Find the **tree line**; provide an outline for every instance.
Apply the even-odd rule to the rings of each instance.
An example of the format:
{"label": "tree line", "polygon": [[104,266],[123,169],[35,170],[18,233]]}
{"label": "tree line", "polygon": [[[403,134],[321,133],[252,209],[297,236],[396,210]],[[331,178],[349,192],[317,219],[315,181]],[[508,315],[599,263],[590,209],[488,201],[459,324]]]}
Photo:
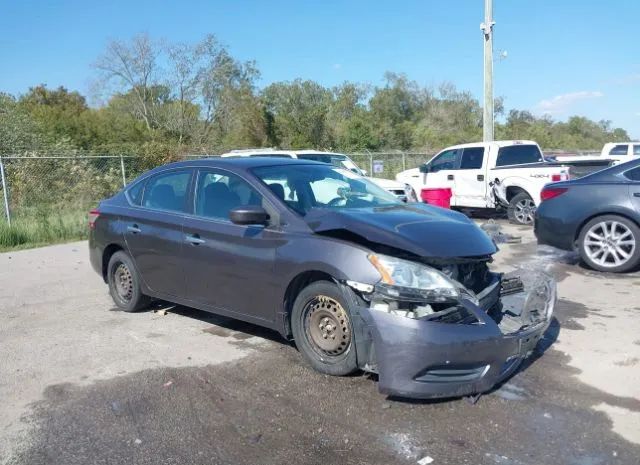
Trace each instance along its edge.
{"label": "tree line", "polygon": [[[347,82],[331,88],[313,81],[297,79],[258,87],[260,73],[256,62],[237,60],[215,36],[210,35],[195,43],[169,43],[157,41],[146,35],[139,35],[127,41],[111,41],[94,63],[95,77],[91,94],[102,103],[91,107],[85,95],[62,87],[54,89],[39,85],[18,96],[0,93],[0,154],[50,150],[136,154],[166,160],[183,153],[216,153],[235,148],[256,147],[312,148],[351,152],[355,151],[395,149],[433,152],[449,145],[480,140],[482,136],[482,108],[477,98],[447,82],[435,87],[423,86],[402,74],[387,72],[381,85]],[[533,139],[546,149],[600,149],[605,142],[629,140],[629,134],[622,128],[613,128],[610,121],[595,121],[576,115],[563,122],[522,110],[505,111],[502,99],[496,99],[497,122],[495,133],[498,139]]]}

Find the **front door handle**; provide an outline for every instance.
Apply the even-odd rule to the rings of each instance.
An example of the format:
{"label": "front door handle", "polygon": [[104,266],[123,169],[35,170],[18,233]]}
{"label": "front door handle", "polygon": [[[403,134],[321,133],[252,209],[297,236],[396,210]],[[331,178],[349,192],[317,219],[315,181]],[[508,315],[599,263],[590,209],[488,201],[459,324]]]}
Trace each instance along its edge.
{"label": "front door handle", "polygon": [[478,175],[477,176],[477,180],[480,181],[484,181],[485,177],[484,179],[484,175],[480,174]]}
{"label": "front door handle", "polygon": [[132,224],[134,225],[127,226],[127,231],[134,234],[137,234],[141,232],[141,230],[138,226],[137,224]]}
{"label": "front door handle", "polygon": [[185,236],[185,241],[193,245],[199,245],[205,242],[205,240],[201,239],[199,235],[197,234],[189,234]]}
{"label": "front door handle", "polygon": [[449,174],[447,177],[447,180],[454,180],[454,176],[453,174]]}
{"label": "front door handle", "polygon": [[636,192],[632,195],[634,195],[634,197],[640,197],[640,192]]}

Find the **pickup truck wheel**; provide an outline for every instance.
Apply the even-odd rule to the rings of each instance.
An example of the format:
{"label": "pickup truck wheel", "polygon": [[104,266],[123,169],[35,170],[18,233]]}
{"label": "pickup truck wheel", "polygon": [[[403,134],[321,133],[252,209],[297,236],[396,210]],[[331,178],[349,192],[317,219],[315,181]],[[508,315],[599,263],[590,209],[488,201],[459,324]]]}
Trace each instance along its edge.
{"label": "pickup truck wheel", "polygon": [[536,206],[532,198],[525,192],[520,192],[513,197],[510,201],[507,211],[508,218],[511,223],[523,225],[529,225],[533,224]]}
{"label": "pickup truck wheel", "polygon": [[334,283],[326,281],[319,281],[309,285],[301,291],[294,302],[291,317],[291,325],[294,339],[299,350],[305,359],[313,368],[322,373],[337,376],[347,375],[357,370],[357,364],[353,333],[349,309],[340,290]]}
{"label": "pickup truck wheel", "polygon": [[618,272],[625,272],[636,268],[640,263],[640,228],[634,223],[626,218],[615,215],[604,215],[591,220],[581,230],[578,241],[580,255],[583,261],[591,268],[599,271]]}
{"label": "pickup truck wheel", "polygon": [[133,312],[141,309],[150,304],[150,298],[141,293],[140,280],[130,257],[124,251],[118,251],[112,255],[107,268],[107,277],[110,295],[118,308],[126,312]]}

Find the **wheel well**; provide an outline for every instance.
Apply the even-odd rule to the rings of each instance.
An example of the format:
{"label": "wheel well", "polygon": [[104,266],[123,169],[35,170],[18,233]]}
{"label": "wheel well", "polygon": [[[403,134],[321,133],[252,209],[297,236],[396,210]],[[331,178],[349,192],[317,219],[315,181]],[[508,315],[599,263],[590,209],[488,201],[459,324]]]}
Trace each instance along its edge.
{"label": "wheel well", "polygon": [[112,256],[118,251],[123,250],[123,248],[116,244],[110,244],[104,249],[102,257],[102,276],[104,281],[107,282],[107,271],[109,262]]}
{"label": "wheel well", "polygon": [[528,194],[526,190],[520,187],[516,186],[508,186],[506,190],[506,199],[509,203],[511,201],[513,197],[522,192],[526,193]]}
{"label": "wheel well", "polygon": [[314,282],[321,281],[325,281],[334,282],[334,278],[327,273],[315,270],[311,271],[308,271],[298,274],[289,284],[286,290],[284,298],[283,306],[285,313],[284,319],[286,336],[291,336],[290,317],[295,300],[298,295],[305,287]]}
{"label": "wheel well", "polygon": [[603,213],[598,213],[593,215],[589,217],[579,224],[575,231],[573,240],[574,246],[577,242],[579,237],[582,230],[587,223],[594,219],[598,217],[610,215],[617,216],[624,218],[628,220],[640,228],[640,223],[636,220],[630,216],[626,214],[617,212],[607,212]]}

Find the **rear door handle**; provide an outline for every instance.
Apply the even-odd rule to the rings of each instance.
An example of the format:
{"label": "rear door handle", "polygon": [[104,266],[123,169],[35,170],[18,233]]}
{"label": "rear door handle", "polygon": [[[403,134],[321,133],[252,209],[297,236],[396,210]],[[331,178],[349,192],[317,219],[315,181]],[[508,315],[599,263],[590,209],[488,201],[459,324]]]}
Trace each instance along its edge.
{"label": "rear door handle", "polygon": [[634,195],[634,197],[640,197],[640,192],[636,192],[632,195]]}
{"label": "rear door handle", "polygon": [[484,179],[484,175],[480,174],[478,175],[477,176],[477,180],[480,181],[484,181],[485,177]]}
{"label": "rear door handle", "polygon": [[199,235],[197,234],[189,234],[185,236],[185,241],[193,245],[199,245],[205,242],[205,240],[201,239]]}
{"label": "rear door handle", "polygon": [[133,234],[137,234],[141,232],[141,230],[136,223],[133,225],[127,226],[127,231],[133,233]]}
{"label": "rear door handle", "polygon": [[454,176],[453,174],[449,174],[447,177],[447,180],[454,180]]}

